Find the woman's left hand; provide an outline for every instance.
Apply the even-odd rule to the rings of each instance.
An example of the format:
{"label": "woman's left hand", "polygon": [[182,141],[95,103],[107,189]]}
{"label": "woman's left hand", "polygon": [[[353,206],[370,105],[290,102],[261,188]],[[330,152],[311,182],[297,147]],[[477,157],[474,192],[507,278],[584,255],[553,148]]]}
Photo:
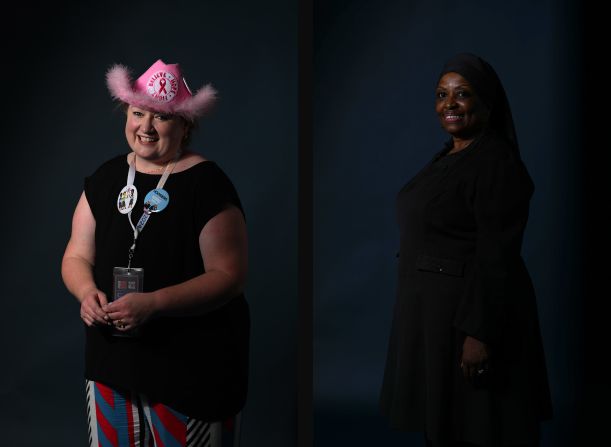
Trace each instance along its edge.
{"label": "woman's left hand", "polygon": [[114,326],[121,331],[127,331],[135,329],[140,326],[152,317],[155,313],[155,307],[152,293],[129,293],[103,307],[103,309],[110,318]]}
{"label": "woman's left hand", "polygon": [[467,335],[463,344],[463,350],[461,360],[461,367],[465,379],[472,381],[479,375],[483,374],[486,372],[488,365],[488,359],[489,355],[487,345],[474,337]]}

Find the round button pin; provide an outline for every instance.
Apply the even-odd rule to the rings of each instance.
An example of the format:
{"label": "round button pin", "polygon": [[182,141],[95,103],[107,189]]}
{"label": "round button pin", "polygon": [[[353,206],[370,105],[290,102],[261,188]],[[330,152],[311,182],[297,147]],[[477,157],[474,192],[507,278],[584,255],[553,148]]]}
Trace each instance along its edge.
{"label": "round button pin", "polygon": [[117,201],[117,207],[120,213],[125,214],[129,213],[134,207],[136,203],[138,195],[136,187],[133,185],[126,185],[121,191],[118,196]]}
{"label": "round button pin", "polygon": [[152,213],[159,212],[166,208],[169,202],[169,194],[165,190],[161,188],[150,190],[145,197],[144,202],[144,208],[145,212]]}

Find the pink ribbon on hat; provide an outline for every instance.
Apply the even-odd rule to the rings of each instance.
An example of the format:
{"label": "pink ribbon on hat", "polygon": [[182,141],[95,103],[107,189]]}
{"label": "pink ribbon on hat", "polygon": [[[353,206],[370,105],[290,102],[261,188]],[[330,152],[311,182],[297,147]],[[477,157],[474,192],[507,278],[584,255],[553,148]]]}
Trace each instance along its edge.
{"label": "pink ribbon on hat", "polygon": [[159,82],[160,86],[159,93],[160,95],[162,92],[167,94],[167,92],[165,88],[166,82],[166,81],[163,77]]}
{"label": "pink ribbon on hat", "polygon": [[[216,90],[208,84],[199,90],[193,95],[187,85],[180,68],[179,64],[165,64],[160,58],[132,84],[128,68],[121,65],[114,65],[107,73],[106,78],[108,87],[113,97],[131,105],[155,111],[180,115],[188,119],[197,119],[210,109],[216,99]],[[171,74],[176,80],[177,89],[174,96],[168,94],[168,87],[167,80],[162,77],[159,81],[159,91],[156,95],[149,93],[147,87],[153,75],[160,72]],[[161,101],[157,95],[163,92],[168,97]],[[174,90],[174,84],[171,89]]]}

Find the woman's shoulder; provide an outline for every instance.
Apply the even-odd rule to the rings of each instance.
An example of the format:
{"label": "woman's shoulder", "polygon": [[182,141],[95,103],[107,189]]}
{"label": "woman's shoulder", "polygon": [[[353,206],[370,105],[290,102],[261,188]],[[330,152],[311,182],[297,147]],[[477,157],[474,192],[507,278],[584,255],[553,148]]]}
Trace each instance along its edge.
{"label": "woman's shoulder", "polygon": [[530,191],[534,186],[527,169],[520,157],[518,151],[510,142],[503,138],[493,134],[489,134],[484,136],[480,142],[480,146],[472,160],[472,176],[482,188],[492,188],[492,185],[502,182],[509,184],[518,182],[526,186]]}
{"label": "woman's shoulder", "polygon": [[184,175],[188,177],[188,184],[195,186],[196,193],[199,197],[203,198],[207,205],[214,204],[211,208],[216,209],[221,205],[227,202],[234,204],[243,212],[243,208],[236,189],[232,181],[222,168],[213,160],[208,159],[201,160],[186,170],[177,175]]}
{"label": "woman's shoulder", "polygon": [[84,178],[84,189],[91,208],[97,218],[101,218],[97,211],[98,204],[103,203],[109,200],[108,194],[121,183],[125,181],[127,174],[126,154],[122,154],[114,157],[103,162],[89,175]]}
{"label": "woman's shoulder", "polygon": [[475,157],[485,163],[502,161],[513,162],[520,160],[516,149],[511,145],[509,141],[494,133],[487,133],[481,137],[481,139],[478,144],[480,147],[477,153],[478,157]]}
{"label": "woman's shoulder", "polygon": [[105,161],[100,164],[88,177],[95,178],[103,178],[116,175],[117,172],[122,171],[127,172],[128,165],[127,164],[127,153],[123,153]]}
{"label": "woman's shoulder", "polygon": [[461,163],[461,169],[457,171],[461,178],[479,182],[483,179],[488,179],[491,181],[496,177],[500,178],[510,173],[519,177],[529,177],[528,172],[518,152],[509,141],[495,134],[490,133],[481,136],[476,142],[476,146],[472,147],[471,155],[465,154],[464,163]]}
{"label": "woman's shoulder", "polygon": [[183,176],[199,182],[208,182],[215,180],[219,175],[224,173],[215,161],[206,159],[207,160],[202,160],[189,166],[174,174],[174,175]]}
{"label": "woman's shoulder", "polygon": [[173,174],[179,177],[180,183],[185,186],[190,185],[197,191],[202,192],[207,195],[211,193],[222,195],[226,193],[235,191],[235,186],[229,177],[216,161],[208,159],[199,159],[190,166],[177,173]]}
{"label": "woman's shoulder", "polygon": [[127,153],[122,153],[104,161],[96,168],[94,172],[105,171],[117,169],[121,167],[127,167]]}
{"label": "woman's shoulder", "polygon": [[182,161],[183,165],[179,173],[185,173],[190,174],[198,178],[209,179],[227,178],[227,176],[223,170],[216,161],[204,157],[196,153],[189,152]]}

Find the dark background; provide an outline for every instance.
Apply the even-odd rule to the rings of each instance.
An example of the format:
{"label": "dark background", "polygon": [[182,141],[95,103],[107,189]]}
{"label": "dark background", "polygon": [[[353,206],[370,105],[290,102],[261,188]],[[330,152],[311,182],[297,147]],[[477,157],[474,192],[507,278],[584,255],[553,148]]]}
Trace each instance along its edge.
{"label": "dark background", "polygon": [[[327,0],[314,2],[314,85],[302,87],[301,92],[314,91],[315,297],[315,445],[419,445],[420,437],[390,431],[377,409],[395,286],[395,257],[398,235],[394,217],[394,194],[439,147],[444,139],[433,112],[433,87],[442,62],[456,51],[471,50],[488,59],[499,72],[510,99],[525,160],[536,184],[523,254],[535,282],[556,413],[555,419],[544,424],[544,446],[578,445],[574,438],[581,427],[581,445],[595,445],[596,436],[608,422],[610,397],[607,360],[608,293],[605,289],[609,224],[601,215],[608,206],[607,82],[604,14],[591,5],[585,14],[573,0],[493,2]],[[3,6],[1,97],[5,113],[0,121],[5,199],[2,214],[2,304],[0,391],[0,444],[10,446],[81,446],[86,435],[82,371],[82,331],[75,300],[64,290],[59,271],[73,209],[81,190],[83,177],[112,155],[128,150],[123,135],[123,119],[108,96],[103,75],[112,63],[125,63],[138,75],[158,58],[182,64],[192,89],[210,81],[220,92],[219,108],[202,122],[191,147],[219,163],[235,183],[247,212],[252,267],[247,292],[253,318],[251,392],[244,413],[243,445],[293,446],[296,422],[297,210],[296,148],[297,66],[297,2],[227,0],[198,2],[58,2],[39,5],[14,2]],[[307,325],[310,315],[299,315]]]}
{"label": "dark background", "polygon": [[[593,411],[590,400],[584,404],[584,313],[593,318],[582,289],[584,206],[583,184],[584,153],[582,105],[582,12],[574,1],[433,1],[393,0],[375,3],[362,0],[319,1],[314,2],[314,223],[314,437],[316,447],[343,445],[422,446],[422,435],[393,432],[378,411],[378,395],[381,386],[395,292],[398,237],[394,208],[396,193],[440,148],[447,137],[440,129],[434,110],[434,88],[443,63],[457,52],[470,51],[488,60],[500,75],[511,104],[523,158],[536,186],[522,252],[535,285],[555,413],[554,419],[543,424],[543,447],[575,446],[581,409]],[[604,77],[591,89],[595,95],[605,84]],[[603,389],[593,385],[591,396]],[[598,344],[587,352],[595,355]]]}
{"label": "dark background", "polygon": [[609,177],[611,162],[611,154],[609,150],[609,121],[608,66],[607,59],[602,57],[608,44],[608,32],[607,19],[595,4],[589,2],[582,5],[583,45],[584,62],[582,66],[584,75],[581,113],[583,125],[583,136],[580,146],[583,162],[582,203],[583,241],[582,258],[583,284],[581,298],[583,313],[583,340],[581,362],[583,382],[583,392],[578,402],[578,432],[582,441],[579,445],[598,445],[608,439],[611,395],[611,382],[609,378],[611,363],[608,355],[610,342],[609,319],[611,312],[608,288],[609,281],[608,260],[611,248],[609,218]]}
{"label": "dark background", "polygon": [[232,179],[245,206],[250,242],[250,270],[246,293],[252,315],[250,393],[243,415],[243,446],[285,446],[294,444],[296,419],[297,223],[297,131],[297,2],[232,0],[208,2],[155,1],[51,2],[41,5],[17,1],[3,6],[1,90],[4,102],[2,124],[3,183],[9,196],[2,214],[2,304],[0,390],[0,445],[12,447],[38,446],[79,447],[87,444],[83,368],[83,331],[76,300],[64,289],[60,274],[60,262],[69,237],[72,213],[83,188],[83,178],[108,158],[129,151],[124,135],[124,118],[112,101],[105,85],[105,72],[114,62],[132,67],[136,78],[160,57],[167,63],[180,62],[192,90],[211,82],[221,96],[214,114],[202,120],[190,147],[218,163]]}

